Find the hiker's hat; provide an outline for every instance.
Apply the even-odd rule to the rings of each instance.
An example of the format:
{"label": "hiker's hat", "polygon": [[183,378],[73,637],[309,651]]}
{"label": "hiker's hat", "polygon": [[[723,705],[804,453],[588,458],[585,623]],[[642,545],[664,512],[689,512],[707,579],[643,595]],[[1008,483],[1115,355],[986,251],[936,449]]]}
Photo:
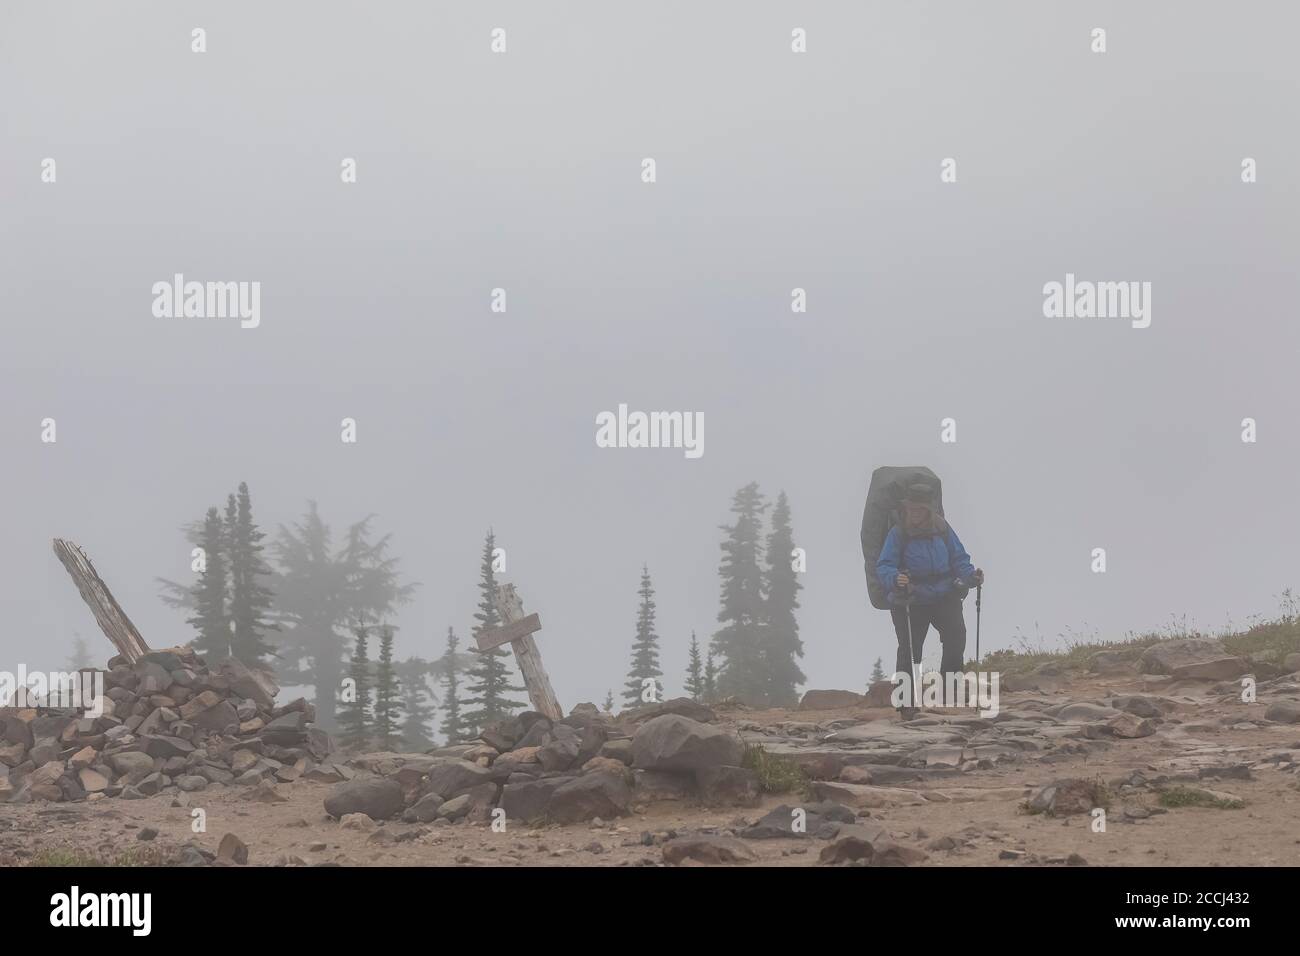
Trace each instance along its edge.
{"label": "hiker's hat", "polygon": [[922,504],[933,509],[934,497],[934,492],[932,486],[927,483],[921,482],[911,484],[907,487],[904,500],[915,503]]}

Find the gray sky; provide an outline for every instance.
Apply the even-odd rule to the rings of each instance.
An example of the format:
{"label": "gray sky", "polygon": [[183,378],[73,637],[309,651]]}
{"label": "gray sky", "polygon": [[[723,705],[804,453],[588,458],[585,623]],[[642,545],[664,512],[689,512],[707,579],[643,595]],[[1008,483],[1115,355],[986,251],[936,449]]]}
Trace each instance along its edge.
{"label": "gray sky", "polygon": [[[1017,629],[1053,645],[1066,630],[1115,638],[1182,618],[1208,629],[1277,609],[1277,593],[1300,582],[1296,561],[1297,271],[1297,10],[1290,4],[795,3],[141,3],[7,2],[0,5],[0,435],[6,508],[0,563],[0,669],[61,664],[78,630],[103,659],[111,652],[49,546],[54,535],[82,544],[151,645],[172,645],[192,632],[156,595],[155,575],[186,579],[190,549],[177,530],[246,479],[263,525],[294,520],[312,497],[337,531],[372,510],[421,591],[399,615],[399,653],[439,654],[447,625],[468,637],[482,535],[493,525],[527,609],[542,613],[541,651],[565,707],[619,688],[629,663],[641,563],[652,569],[669,693],[679,692],[689,636],[716,628],[720,531],[733,491],[750,480],[790,495],[797,541],[808,553],[800,619],[809,687],[861,686],[874,658],[893,653],[888,617],[867,604],[857,530],[870,471],[880,464],[928,464],[943,476],[948,517],[986,572],[984,648],[1012,645]],[[703,412],[706,453],[596,448],[594,416],[618,406]],[[262,321],[154,318],[151,285],[179,271],[190,279],[262,282]],[[1152,282],[1152,321],[1043,318],[1042,286],[1070,272],[1082,279]],[[359,443],[339,442],[341,418],[358,419]],[[489,30],[507,29],[508,54],[489,53]],[[790,313],[793,287],[808,289],[809,313]],[[1106,27],[1108,53],[1089,52],[1091,28]],[[359,183],[340,183],[342,158],[357,158]],[[487,309],[495,286],[508,289],[508,314]],[[790,53],[791,28],[808,30],[808,53]],[[58,444],[40,443],[42,418],[58,420]],[[640,183],[641,158],[657,159],[658,183]],[[1107,548],[1108,573],[1090,572],[1091,548]],[[1243,417],[1258,419],[1259,443],[1241,443]],[[208,53],[189,52],[194,26],[207,29]],[[940,444],[940,421],[956,418],[958,442]],[[939,163],[957,159],[958,183],[939,182]],[[1245,156],[1258,160],[1259,182],[1239,181]],[[57,184],[39,181],[44,157],[57,160]]]}

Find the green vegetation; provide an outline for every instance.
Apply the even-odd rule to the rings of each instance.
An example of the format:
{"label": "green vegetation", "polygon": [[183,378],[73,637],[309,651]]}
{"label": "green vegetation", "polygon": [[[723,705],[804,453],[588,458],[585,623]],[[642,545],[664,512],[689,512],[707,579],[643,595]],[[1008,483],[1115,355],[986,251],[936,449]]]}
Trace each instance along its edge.
{"label": "green vegetation", "polygon": [[1168,808],[1201,807],[1219,809],[1242,809],[1246,804],[1240,799],[1228,799],[1198,788],[1179,785],[1159,791],[1160,805]]}
{"label": "green vegetation", "polygon": [[988,652],[978,663],[981,669],[999,671],[1002,675],[1025,674],[1046,666],[1067,669],[1086,669],[1090,657],[1101,651],[1111,651],[1135,661],[1145,649],[1162,641],[1183,638],[1218,638],[1230,654],[1279,663],[1289,654],[1300,653],[1300,597],[1289,589],[1282,591],[1278,615],[1270,619],[1251,619],[1243,631],[1230,623],[1214,633],[1199,630],[1184,620],[1173,620],[1160,631],[1128,635],[1118,640],[1101,640],[1095,635],[1081,635],[1069,630],[1060,636],[1059,647],[1048,648],[1040,636],[1033,640],[1019,633],[1014,641],[1014,648]]}
{"label": "green vegetation", "polygon": [[761,745],[746,745],[742,766],[755,772],[758,776],[760,787],[763,793],[771,793],[806,792],[809,787],[809,779],[801,767],[792,759],[778,755],[768,754]]}

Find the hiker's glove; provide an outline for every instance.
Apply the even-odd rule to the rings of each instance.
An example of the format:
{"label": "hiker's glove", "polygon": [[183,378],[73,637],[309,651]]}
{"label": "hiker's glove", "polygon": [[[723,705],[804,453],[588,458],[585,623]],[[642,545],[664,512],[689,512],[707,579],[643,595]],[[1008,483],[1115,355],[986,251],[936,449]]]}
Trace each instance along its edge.
{"label": "hiker's glove", "polygon": [[976,569],[972,577],[972,581],[975,586],[983,585],[984,581],[984,572],[980,569]]}
{"label": "hiker's glove", "polygon": [[901,592],[906,593],[910,586],[910,580],[905,572],[901,572],[896,576],[895,588]]}

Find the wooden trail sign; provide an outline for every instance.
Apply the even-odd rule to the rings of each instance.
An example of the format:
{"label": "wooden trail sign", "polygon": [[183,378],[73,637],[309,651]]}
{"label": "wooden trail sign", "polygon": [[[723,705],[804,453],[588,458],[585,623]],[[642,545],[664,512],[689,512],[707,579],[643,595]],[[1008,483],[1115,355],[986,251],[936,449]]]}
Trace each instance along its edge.
{"label": "wooden trail sign", "polygon": [[146,654],[150,653],[150,649],[97,573],[84,551],[72,542],[57,538],[53,540],[53,550],[73,579],[81,595],[92,611],[99,626],[120,653],[133,663]]}
{"label": "wooden trail sign", "polygon": [[487,651],[507,643],[511,645],[533,707],[552,720],[561,720],[564,715],[542,663],[540,652],[532,635],[542,627],[538,614],[524,615],[521,601],[513,584],[499,584],[495,593],[494,602],[498,614],[504,623],[501,627],[480,631],[474,635],[479,651]]}

